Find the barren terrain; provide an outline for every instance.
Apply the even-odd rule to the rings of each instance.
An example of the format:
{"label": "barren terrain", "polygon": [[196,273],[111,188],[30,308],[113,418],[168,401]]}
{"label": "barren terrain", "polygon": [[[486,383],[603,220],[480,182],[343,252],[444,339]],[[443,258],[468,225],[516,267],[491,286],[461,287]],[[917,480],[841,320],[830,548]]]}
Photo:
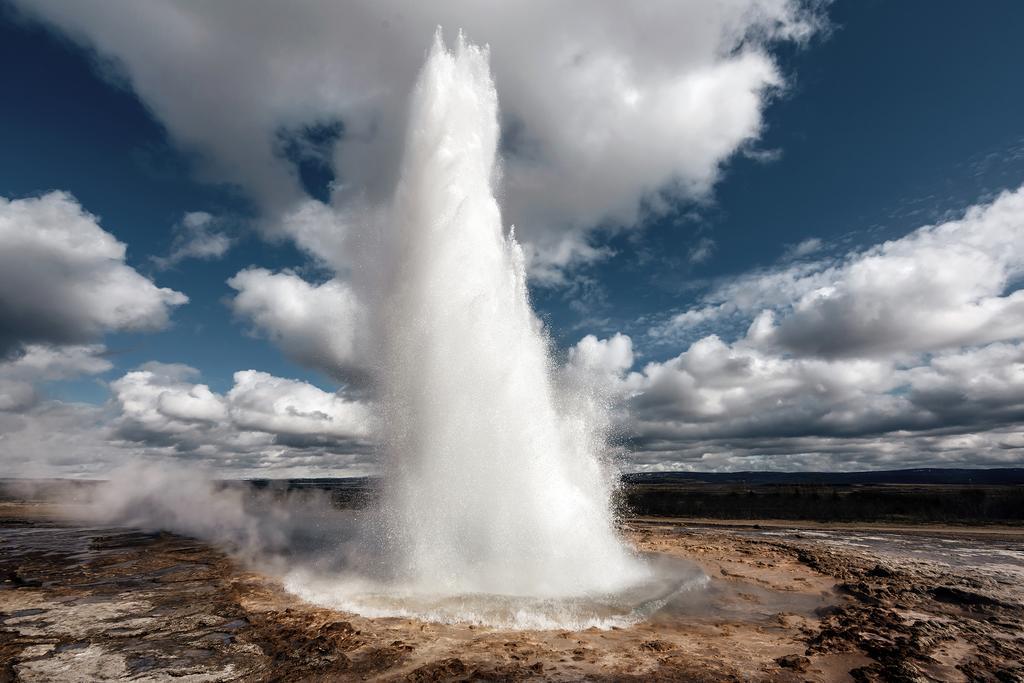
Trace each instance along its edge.
{"label": "barren terrain", "polygon": [[1024,680],[1024,533],[1018,529],[917,528],[897,533],[876,524],[866,531],[758,523],[718,526],[678,520],[634,519],[624,529],[640,550],[687,558],[700,564],[712,580],[709,589],[670,603],[650,620],[628,628],[584,631],[501,631],[478,626],[434,624],[405,619],[368,619],[306,605],[282,590],[276,579],[251,571],[213,547],[181,536],[61,525],[47,505],[8,503],[0,507],[0,681],[449,680],[748,680],[793,681],[870,680]]}

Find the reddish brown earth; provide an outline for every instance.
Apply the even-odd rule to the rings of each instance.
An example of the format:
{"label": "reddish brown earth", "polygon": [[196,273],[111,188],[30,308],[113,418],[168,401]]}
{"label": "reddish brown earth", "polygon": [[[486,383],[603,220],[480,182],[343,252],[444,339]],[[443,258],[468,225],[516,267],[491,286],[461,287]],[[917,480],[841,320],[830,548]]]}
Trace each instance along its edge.
{"label": "reddish brown earth", "polygon": [[[693,527],[680,522],[632,521],[624,531],[641,550],[691,559],[713,578],[708,590],[633,627],[601,631],[503,631],[480,627],[426,623],[407,619],[369,619],[307,605],[282,590],[276,579],[247,570],[215,548],[180,536],[59,526],[44,506],[10,504],[0,507],[0,681],[328,681],[373,680],[391,681],[548,680],[642,681],[658,680],[869,681],[1024,681],[1024,591],[1013,566],[953,566],[912,558],[883,557],[871,549],[839,546],[797,533],[771,536],[750,527]],[[1019,530],[1003,529],[995,535],[1011,556],[1023,537]],[[959,544],[977,541],[970,530],[949,531]],[[934,538],[944,531],[924,530]]]}

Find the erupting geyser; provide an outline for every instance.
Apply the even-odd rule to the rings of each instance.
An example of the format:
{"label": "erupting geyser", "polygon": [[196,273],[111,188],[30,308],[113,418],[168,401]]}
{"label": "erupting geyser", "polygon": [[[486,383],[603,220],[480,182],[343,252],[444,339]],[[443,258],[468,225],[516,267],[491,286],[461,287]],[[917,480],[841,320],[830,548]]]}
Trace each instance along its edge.
{"label": "erupting geyser", "polygon": [[439,592],[557,595],[616,590],[637,577],[638,564],[617,538],[611,519],[609,474],[595,454],[595,435],[581,433],[579,420],[559,413],[545,337],[528,301],[522,251],[512,235],[505,237],[494,190],[499,129],[496,92],[490,76],[487,50],[467,43],[460,33],[454,54],[446,50],[439,32],[413,94],[404,163],[383,239],[392,267],[381,311],[381,387],[387,427],[384,512],[398,570],[413,586]]}
{"label": "erupting geyser", "polygon": [[489,72],[487,49],[468,44],[460,34],[454,52],[447,51],[439,31],[414,90],[401,173],[390,207],[383,211],[374,240],[381,279],[374,282],[373,311],[386,458],[383,499],[374,523],[383,548],[382,579],[336,578],[328,588],[323,581],[293,580],[289,586],[308,598],[371,615],[400,614],[525,626],[597,625],[662,599],[665,585],[650,594],[652,571],[617,537],[611,503],[614,474],[601,457],[605,436],[585,406],[593,403],[570,395],[553,381],[547,341],[529,303],[523,254],[512,233],[506,237],[495,192],[499,130],[496,91]]}

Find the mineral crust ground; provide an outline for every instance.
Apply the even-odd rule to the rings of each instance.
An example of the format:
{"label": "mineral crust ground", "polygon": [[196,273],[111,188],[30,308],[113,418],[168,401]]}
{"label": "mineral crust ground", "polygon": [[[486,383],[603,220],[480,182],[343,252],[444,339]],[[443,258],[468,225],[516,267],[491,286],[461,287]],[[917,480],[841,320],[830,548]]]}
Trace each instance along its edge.
{"label": "mineral crust ground", "polygon": [[172,534],[66,525],[47,504],[8,502],[0,506],[0,681],[423,681],[518,680],[669,681],[1024,681],[1024,530],[1012,527],[914,527],[801,525],[764,522],[712,524],[707,521],[635,518],[624,523],[624,533],[639,550],[690,559],[713,579],[706,590],[671,605],[647,621],[627,628],[581,631],[502,631],[481,626],[426,623],[407,619],[369,619],[305,604],[283,590],[276,578],[253,571],[211,545]]}

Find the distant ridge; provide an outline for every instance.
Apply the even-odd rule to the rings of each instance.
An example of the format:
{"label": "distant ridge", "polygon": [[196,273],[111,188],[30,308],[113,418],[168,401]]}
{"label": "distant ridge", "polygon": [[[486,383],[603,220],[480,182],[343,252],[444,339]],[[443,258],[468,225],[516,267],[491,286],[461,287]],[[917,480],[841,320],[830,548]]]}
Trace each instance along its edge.
{"label": "distant ridge", "polygon": [[[762,471],[722,472],[686,472],[680,471],[629,473],[622,475],[622,481],[633,484],[652,483],[696,483],[770,485],[816,484],[839,485],[877,484],[996,485],[1024,485],[1024,468],[973,469],[969,468],[918,468],[912,469],[853,472],[811,472],[807,471],[785,472]],[[381,478],[374,476],[363,477],[319,478],[298,478],[286,480],[291,487],[319,487],[331,484],[349,487],[374,486]],[[248,481],[259,486],[273,485],[274,480],[257,480]]]}
{"label": "distant ridge", "polygon": [[[889,484],[984,485],[1024,485],[1024,468],[1002,468],[980,469],[958,468],[918,468],[908,469],[854,472],[814,472],[808,471],[784,472],[762,471],[720,472],[688,472],[680,471],[627,473],[622,475],[622,480],[629,484],[692,483],[763,485],[821,484],[826,485]],[[282,479],[268,479],[220,480],[225,484],[243,483],[260,488],[266,487],[351,489],[355,490],[374,487],[380,482],[380,476],[360,476],[356,477],[317,477]],[[0,484],[13,484],[29,481],[41,484],[71,483],[85,485],[101,483],[104,479],[63,479],[59,478],[25,479],[13,477],[0,477]]]}
{"label": "distant ridge", "polygon": [[660,472],[632,473],[623,475],[623,481],[634,484],[675,483],[702,483],[763,485],[778,484],[782,485],[807,484],[850,485],[867,484],[1006,485],[1024,485],[1024,468],[970,469],[919,468],[882,471],[844,472],[781,472],[759,471],[731,472]]}

